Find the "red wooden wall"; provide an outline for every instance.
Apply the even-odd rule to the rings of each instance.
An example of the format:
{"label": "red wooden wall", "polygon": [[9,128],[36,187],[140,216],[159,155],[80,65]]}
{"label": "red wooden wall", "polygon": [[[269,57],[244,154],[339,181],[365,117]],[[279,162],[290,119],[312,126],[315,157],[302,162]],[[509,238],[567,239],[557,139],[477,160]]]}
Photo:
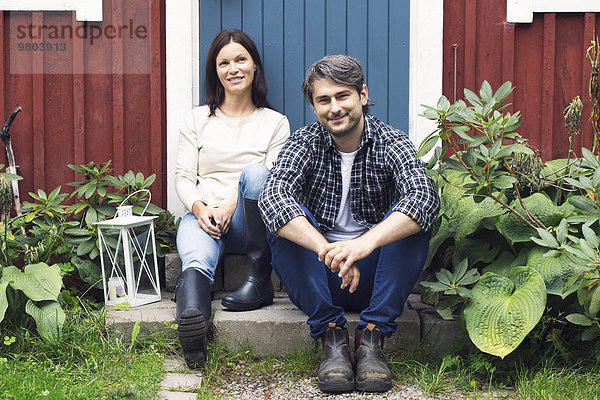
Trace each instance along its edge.
{"label": "red wooden wall", "polygon": [[[153,201],[162,207],[166,207],[166,141],[164,0],[103,0],[103,23],[85,23],[76,21],[74,12],[0,12],[0,118],[2,122],[18,104],[23,108],[12,126],[11,133],[13,147],[23,180],[19,183],[22,195],[39,188],[50,190],[62,184],[64,192],[72,189],[65,184],[82,178],[67,167],[69,163],[105,162],[111,158],[114,174],[122,174],[128,170],[141,171],[146,177],[154,172],[158,176],[152,187]],[[149,28],[145,38],[134,43],[123,39],[103,38],[90,45],[89,40],[67,40],[68,50],[58,55],[54,52],[25,52],[15,50],[14,35],[14,24],[39,26],[80,27],[84,24],[93,24],[103,29],[110,25],[117,27],[131,22]],[[0,163],[7,164],[3,148],[0,155]]]}
{"label": "red wooden wall", "polygon": [[463,87],[477,92],[482,82],[486,79],[495,89],[506,80],[512,81],[516,88],[508,100],[513,103],[512,111],[520,110],[525,118],[518,132],[530,140],[530,144],[537,149],[545,160],[565,157],[569,147],[563,120],[563,110],[575,96],[580,95],[584,105],[584,131],[574,144],[574,150],[583,146],[592,149],[593,138],[589,118],[591,107],[588,94],[590,64],[585,55],[595,32],[600,35],[600,16],[596,13],[546,13],[534,14],[533,24],[512,24],[506,22],[506,1],[490,0],[446,0],[444,4],[444,61],[443,92],[452,101],[454,93],[454,45],[456,45],[456,64],[457,98],[463,98]]}

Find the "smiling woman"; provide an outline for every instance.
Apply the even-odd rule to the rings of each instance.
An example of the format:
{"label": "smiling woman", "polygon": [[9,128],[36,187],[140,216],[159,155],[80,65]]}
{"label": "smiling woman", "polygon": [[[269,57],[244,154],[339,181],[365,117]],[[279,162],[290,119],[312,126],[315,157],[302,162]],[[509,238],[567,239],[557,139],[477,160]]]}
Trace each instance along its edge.
{"label": "smiling woman", "polygon": [[286,117],[271,109],[266,99],[267,89],[261,60],[255,45],[248,35],[238,30],[226,30],[217,35],[210,46],[206,62],[206,104],[193,110],[187,115],[181,128],[175,177],[177,194],[188,211],[180,223],[177,238],[177,245],[182,264],[182,271],[176,286],[178,333],[186,361],[191,368],[202,366],[206,360],[206,335],[211,314],[211,294],[210,289],[219,260],[226,253],[247,253],[250,258],[250,270],[247,279],[236,292],[223,298],[222,304],[229,309],[240,311],[256,309],[273,302],[274,290],[271,280],[271,255],[266,240],[265,228],[258,210],[257,200],[260,189],[282,146],[289,134],[289,124]]}
{"label": "smiling woman", "polygon": [[[217,74],[222,85],[225,91],[229,97],[246,96],[251,96],[252,84],[254,80],[254,74],[256,70],[256,66],[252,58],[246,49],[239,43],[231,42],[223,47],[217,56],[216,65],[217,63]],[[220,110],[227,114],[222,105]],[[253,104],[250,100],[247,104]]]}
{"label": "smiling woman", "polygon": [[[210,111],[210,116],[214,116],[218,108],[227,115],[236,117],[245,116],[252,112],[255,108],[272,108],[267,99],[267,86],[262,62],[259,53],[255,44],[249,36],[238,30],[225,30],[217,35],[210,46],[206,59],[205,76],[204,82],[206,102]],[[240,85],[242,79],[244,83]]]}

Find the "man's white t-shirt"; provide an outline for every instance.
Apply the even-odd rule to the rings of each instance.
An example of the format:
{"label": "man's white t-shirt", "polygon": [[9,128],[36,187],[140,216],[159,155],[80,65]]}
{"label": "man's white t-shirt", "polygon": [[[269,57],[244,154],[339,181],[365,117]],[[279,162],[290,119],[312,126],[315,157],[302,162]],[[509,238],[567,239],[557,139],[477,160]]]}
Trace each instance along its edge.
{"label": "man's white t-shirt", "polygon": [[349,153],[338,152],[341,156],[342,190],[342,195],[340,208],[332,230],[324,234],[329,242],[334,242],[353,239],[357,237],[367,230],[367,228],[357,223],[353,218],[351,213],[350,198],[350,184],[352,168],[357,151]]}

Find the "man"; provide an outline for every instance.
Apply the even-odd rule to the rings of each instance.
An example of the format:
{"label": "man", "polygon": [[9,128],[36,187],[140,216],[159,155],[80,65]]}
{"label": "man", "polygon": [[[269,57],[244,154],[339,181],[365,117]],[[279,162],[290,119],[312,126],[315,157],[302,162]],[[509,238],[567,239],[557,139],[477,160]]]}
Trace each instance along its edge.
{"label": "man", "polygon": [[[326,392],[341,392],[355,389],[368,392],[383,392],[392,388],[392,376],[382,350],[384,336],[390,337],[396,328],[395,319],[402,314],[404,304],[418,277],[427,255],[431,226],[440,208],[434,185],[426,175],[422,162],[415,158],[416,151],[406,134],[383,123],[368,113],[369,100],[361,66],[354,58],[343,55],[329,55],[318,61],[308,69],[302,88],[305,98],[313,109],[318,121],[295,132],[285,144],[261,191],[259,206],[269,233],[273,267],[280,278],[292,302],[307,314],[312,338],[321,338],[324,353],[317,377],[318,388]],[[356,377],[354,373],[344,312],[351,310],[361,311],[355,336]]]}

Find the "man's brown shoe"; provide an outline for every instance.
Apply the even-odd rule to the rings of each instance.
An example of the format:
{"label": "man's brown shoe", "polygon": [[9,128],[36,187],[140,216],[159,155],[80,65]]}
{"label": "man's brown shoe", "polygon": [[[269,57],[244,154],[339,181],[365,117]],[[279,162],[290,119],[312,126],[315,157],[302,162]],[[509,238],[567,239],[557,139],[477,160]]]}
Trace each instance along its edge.
{"label": "man's brown shoe", "polygon": [[323,347],[323,358],[319,367],[317,375],[317,384],[320,390],[324,392],[345,392],[353,390],[355,386],[354,381],[354,377],[351,359],[351,353],[348,344],[348,330],[336,327],[334,323],[330,323],[326,332],[321,335]]}
{"label": "man's brown shoe", "polygon": [[356,382],[356,386],[357,390],[365,392],[384,392],[392,389],[392,374],[387,364],[386,358],[383,352],[383,336],[379,330],[375,328],[375,324],[368,324],[365,330],[356,330],[355,335]]}

